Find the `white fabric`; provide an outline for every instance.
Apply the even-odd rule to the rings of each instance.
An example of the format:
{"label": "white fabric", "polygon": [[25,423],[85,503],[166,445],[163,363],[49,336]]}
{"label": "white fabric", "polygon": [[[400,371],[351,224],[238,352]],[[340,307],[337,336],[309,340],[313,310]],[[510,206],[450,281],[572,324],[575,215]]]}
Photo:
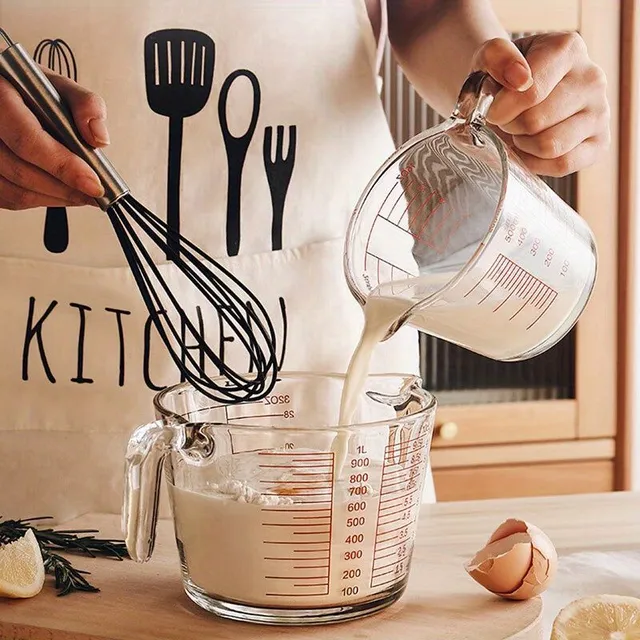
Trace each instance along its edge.
{"label": "white fabric", "polygon": [[599,552],[588,551],[575,553],[560,557],[557,575],[550,589],[543,594],[543,615],[544,637],[549,637],[554,620],[561,609],[578,598],[603,594],[629,596],[640,598],[640,551],[636,550]]}
{"label": "white fabric", "polygon": [[[169,119],[152,111],[145,88],[144,41],[150,33],[164,29],[197,29],[215,41],[215,66],[211,94],[202,111],[184,120],[181,183],[181,231],[241,278],[267,306],[281,337],[283,326],[281,299],[285,303],[288,329],[283,370],[344,371],[362,325],[362,312],[347,288],[342,269],[343,236],[354,204],[371,175],[394,149],[376,86],[378,50],[362,0],[329,0],[306,2],[287,0],[56,0],[0,0],[0,24],[31,52],[45,39],[64,39],[74,54],[80,82],[106,98],[112,142],[107,155],[128,183],[135,197],[164,219],[167,209],[167,152]],[[120,511],[122,464],[128,434],[138,425],[153,420],[151,401],[157,387],[179,381],[178,372],[165,355],[153,331],[145,342],[146,314],[107,217],[95,208],[69,209],[69,247],[62,253],[50,253],[43,244],[44,210],[0,213],[0,314],[3,330],[0,339],[0,401],[2,405],[0,485],[0,513],[13,516],[45,512],[63,519],[91,510]],[[240,254],[228,256],[226,226],[228,164],[219,115],[219,101],[224,81],[239,68],[254,73],[260,88],[259,114],[242,173]],[[271,244],[272,200],[263,151],[267,127],[273,127],[272,159],[278,125],[285,128],[284,155],[296,130],[295,161],[285,200],[281,251]],[[377,351],[373,369],[382,372],[418,372],[417,334],[405,328]],[[245,76],[232,83],[226,112],[232,135],[242,136],[252,118],[252,86]],[[175,278],[175,268],[155,249],[154,258],[169,281]],[[227,360],[241,366],[247,357],[233,343],[227,346]],[[205,325],[216,336],[217,319],[204,317]]]}

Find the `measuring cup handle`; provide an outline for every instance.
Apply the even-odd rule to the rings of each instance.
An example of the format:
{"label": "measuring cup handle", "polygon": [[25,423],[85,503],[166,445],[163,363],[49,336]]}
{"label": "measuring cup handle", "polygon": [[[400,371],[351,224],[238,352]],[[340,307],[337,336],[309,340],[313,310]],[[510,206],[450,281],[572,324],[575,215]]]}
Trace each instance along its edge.
{"label": "measuring cup handle", "polygon": [[122,517],[122,528],[130,558],[137,562],[145,562],[151,557],[155,543],[157,519],[159,506],[163,462],[169,450],[173,432],[162,420],[139,427],[133,434],[128,443],[125,466],[124,501]]}
{"label": "measuring cup handle", "polygon": [[475,71],[468,76],[460,92],[456,105],[452,114],[454,118],[464,119],[470,124],[478,126],[482,126],[485,124],[488,111],[495,97],[502,87],[498,82],[487,73],[483,71]]}

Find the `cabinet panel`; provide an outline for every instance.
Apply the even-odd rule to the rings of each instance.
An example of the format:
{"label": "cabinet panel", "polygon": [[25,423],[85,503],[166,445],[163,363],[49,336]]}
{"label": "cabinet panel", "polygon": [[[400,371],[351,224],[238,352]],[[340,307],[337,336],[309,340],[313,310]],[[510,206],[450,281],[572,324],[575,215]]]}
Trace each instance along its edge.
{"label": "cabinet panel", "polygon": [[506,403],[460,406],[443,406],[438,409],[436,417],[436,427],[432,447],[437,448],[447,448],[469,445],[558,440],[568,440],[576,437],[577,429],[577,403],[573,400]]}
{"label": "cabinet panel", "polygon": [[611,123],[612,142],[608,153],[596,164],[581,171],[578,176],[577,208],[595,233],[599,257],[597,282],[590,302],[578,325],[576,351],[576,395],[579,404],[578,425],[580,437],[599,437],[614,432],[616,427],[617,347],[618,218],[618,148],[619,70],[620,48],[620,2],[609,0],[582,0],[581,31],[593,60],[602,67],[607,76],[608,94],[612,114]]}
{"label": "cabinet panel", "polygon": [[455,468],[474,466],[488,466],[502,464],[522,464],[526,463],[537,464],[543,462],[565,462],[575,460],[600,460],[604,459],[613,460],[615,453],[615,439],[594,439],[557,442],[505,444],[477,447],[462,447],[434,449],[431,453],[432,469]]}
{"label": "cabinet panel", "polygon": [[585,493],[594,493],[612,491],[614,487],[614,462],[606,460],[596,461],[565,463],[551,463],[532,465],[512,465],[477,468],[434,470],[433,474],[438,501],[453,501],[550,495],[563,495]]}

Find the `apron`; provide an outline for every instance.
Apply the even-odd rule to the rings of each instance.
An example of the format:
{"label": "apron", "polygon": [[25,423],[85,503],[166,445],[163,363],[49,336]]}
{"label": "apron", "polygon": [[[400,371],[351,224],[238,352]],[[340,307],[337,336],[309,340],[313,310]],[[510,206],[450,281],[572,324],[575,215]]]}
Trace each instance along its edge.
{"label": "apron", "polygon": [[[178,193],[180,231],[239,278],[264,302],[277,330],[281,370],[344,372],[363,325],[363,312],[347,288],[342,266],[345,230],[354,205],[374,171],[395,150],[376,86],[381,47],[376,45],[363,0],[327,0],[307,2],[288,0],[65,0],[0,0],[0,24],[45,66],[52,66],[105,98],[112,144],[106,153],[140,202],[164,219],[175,221]],[[89,511],[121,512],[123,463],[128,437],[136,426],[153,420],[152,397],[160,388],[180,381],[179,373],[162,348],[106,215],[90,206],[68,209],[68,246],[57,253],[45,241],[45,210],[0,213],[0,315],[3,329],[0,339],[1,466],[0,515],[16,517],[48,513],[61,521]],[[407,327],[377,349],[372,369],[377,372],[418,373],[417,333]],[[238,368],[247,358],[241,347],[217,327],[225,359]],[[176,272],[161,252],[149,245],[154,260],[170,283]],[[179,83],[170,80],[182,57],[186,60]],[[429,479],[426,498],[433,494]]]}

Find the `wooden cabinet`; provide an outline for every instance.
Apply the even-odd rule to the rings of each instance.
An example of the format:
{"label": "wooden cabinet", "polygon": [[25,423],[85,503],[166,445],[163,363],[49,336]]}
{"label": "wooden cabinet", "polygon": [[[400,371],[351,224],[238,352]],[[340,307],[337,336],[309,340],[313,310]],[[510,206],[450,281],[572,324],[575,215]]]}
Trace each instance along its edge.
{"label": "wooden cabinet", "polygon": [[[556,31],[578,31],[585,40],[591,56],[606,72],[612,116],[612,144],[606,156],[596,165],[551,185],[588,221],[596,237],[599,259],[597,283],[590,304],[557,357],[558,366],[566,367],[563,391],[544,393],[537,399],[535,394],[501,392],[484,383],[482,368],[460,388],[432,381],[452,364],[441,363],[427,372],[430,350],[440,348],[432,338],[423,338],[423,375],[426,385],[441,399],[433,445],[432,463],[438,500],[453,500],[604,491],[627,487],[626,444],[629,416],[625,410],[626,370],[619,362],[627,332],[628,288],[620,286],[628,274],[628,252],[624,245],[628,238],[630,207],[620,205],[620,185],[628,168],[628,158],[620,164],[620,143],[624,144],[630,126],[620,108],[622,15],[635,3],[613,0],[494,0],[493,4],[505,27],[516,37],[533,32]],[[388,49],[384,67],[383,101],[396,142],[401,143],[439,119],[409,86]],[[545,374],[539,363],[530,363],[523,376],[529,390],[543,387]],[[553,353],[545,366],[555,374]]]}

